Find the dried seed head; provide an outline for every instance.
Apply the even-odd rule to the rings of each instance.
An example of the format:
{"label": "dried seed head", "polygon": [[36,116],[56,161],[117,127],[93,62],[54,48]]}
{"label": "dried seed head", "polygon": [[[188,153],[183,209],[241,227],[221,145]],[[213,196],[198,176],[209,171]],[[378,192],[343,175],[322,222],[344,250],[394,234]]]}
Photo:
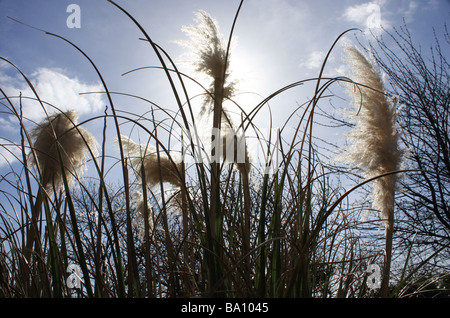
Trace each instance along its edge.
{"label": "dried seed head", "polygon": [[131,165],[135,171],[139,179],[142,180],[142,172],[144,172],[147,185],[153,187],[161,182],[170,184],[176,187],[181,187],[182,183],[181,177],[182,165],[182,161],[173,155],[169,156],[161,152],[158,154],[155,147],[149,144],[145,145],[137,144],[129,138],[125,136],[121,136],[122,143],[124,151],[128,154]]}
{"label": "dried seed head", "polygon": [[197,57],[194,63],[198,72],[204,73],[215,79],[223,78],[225,64],[228,69],[228,63],[226,63],[226,43],[224,42],[220,33],[217,21],[204,11],[199,11],[196,15],[197,26],[186,26],[181,29],[190,37],[190,42],[179,42],[182,44],[189,47],[196,56]]}
{"label": "dried seed head", "polygon": [[[363,54],[353,47],[348,47],[347,52],[347,62],[353,71],[350,77],[356,84],[349,86],[348,93],[352,97],[355,110],[355,114],[351,119],[356,123],[349,135],[352,144],[339,159],[363,170],[367,178],[394,171],[399,169],[402,158],[402,152],[398,146],[399,135],[396,129],[396,105],[384,92],[383,79],[374,63],[365,58]],[[375,179],[373,191],[373,207],[381,212],[382,219],[386,221],[393,216],[395,187],[398,177],[395,173],[384,177]]]}
{"label": "dried seed head", "polygon": [[[34,140],[33,152],[29,156],[31,163],[40,168],[41,176],[41,183],[44,188],[48,188],[54,185],[56,189],[63,189],[62,171],[61,164],[64,168],[64,170],[69,186],[72,186],[74,179],[80,177],[84,171],[87,159],[87,153],[91,150],[94,156],[97,155],[97,143],[95,139],[91,134],[81,127],[77,126],[78,114],[74,111],[68,111],[53,114],[46,119],[31,131],[31,136]],[[62,160],[60,163],[58,152],[58,146]]]}
{"label": "dried seed head", "polygon": [[[199,11],[196,15],[197,26],[186,26],[181,29],[188,35],[190,41],[179,41],[180,44],[188,48],[195,57],[193,62],[197,72],[206,74],[213,79],[209,89],[209,94],[206,94],[205,100],[202,111],[203,112],[212,110],[206,106],[213,104],[214,98],[228,99],[234,96],[236,81],[228,81],[229,75],[229,68],[230,52],[227,53],[227,43],[222,38],[217,21],[204,11]],[[220,87],[222,91],[216,92],[215,87]]]}

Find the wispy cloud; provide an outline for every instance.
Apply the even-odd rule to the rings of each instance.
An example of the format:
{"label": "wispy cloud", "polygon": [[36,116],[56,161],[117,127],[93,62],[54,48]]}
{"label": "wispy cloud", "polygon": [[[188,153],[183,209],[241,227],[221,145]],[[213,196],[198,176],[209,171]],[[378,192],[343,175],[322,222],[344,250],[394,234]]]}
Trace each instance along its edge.
{"label": "wispy cloud", "polygon": [[[407,9],[405,12],[405,18],[407,22],[412,22],[414,19],[414,14],[415,14],[418,7],[419,7],[419,3],[415,1],[410,1]],[[432,1],[428,2],[431,3]]]}
{"label": "wispy cloud", "polygon": [[[41,100],[54,106],[63,111],[70,110],[75,110],[81,115],[98,111],[103,108],[105,104],[101,94],[92,94],[80,95],[80,93],[103,91],[101,85],[97,84],[87,84],[74,77],[67,76],[64,71],[60,69],[39,68],[28,77],[36,90]],[[31,89],[21,78],[8,76],[0,73],[0,85],[9,97],[18,96],[21,92],[23,97],[36,98]],[[40,104],[33,100],[24,98],[23,101],[23,114],[29,119],[36,121],[42,119],[45,114]],[[45,106],[50,113],[54,111],[53,107]]]}
{"label": "wispy cloud", "polygon": [[375,31],[379,30],[381,27],[388,28],[390,27],[390,22],[383,18],[382,10],[382,6],[385,1],[373,1],[364,3],[347,7],[345,10],[343,17],[348,21],[357,23],[361,27],[366,30],[370,30]]}
{"label": "wispy cloud", "polygon": [[[80,95],[80,93],[102,91],[102,86],[99,84],[87,84],[74,77],[67,76],[63,70],[59,69],[40,68],[28,76],[27,76],[43,102],[46,109],[49,114],[53,113],[55,109],[47,104],[48,103],[63,111],[73,110],[77,111],[79,115],[94,113],[104,108],[105,102],[101,94],[92,94]],[[21,77],[8,75],[6,71],[7,65],[3,62],[0,66],[0,86],[17,109],[19,106],[19,100],[17,97],[22,93],[22,110],[24,118],[35,122],[39,122],[45,117],[45,113],[40,104],[36,101],[35,96],[31,89]],[[17,145],[14,145],[14,136],[18,133],[17,120],[13,115],[7,115],[8,111],[2,107],[2,113],[0,119],[0,136],[10,136],[11,142],[7,142],[7,146],[2,142],[4,147],[0,147],[0,167],[16,161],[16,156],[20,155],[20,151]],[[3,105],[8,105],[8,103],[2,101]],[[25,120],[25,125],[29,122]]]}
{"label": "wispy cloud", "polygon": [[301,61],[299,66],[301,67],[305,67],[308,69],[318,69],[322,64],[326,55],[326,51],[314,51],[309,54],[309,55],[306,60]]}
{"label": "wispy cloud", "polygon": [[0,167],[3,167],[16,161],[18,160],[16,159],[21,157],[21,152],[20,148],[16,145],[2,139],[0,139],[1,140],[0,151]]}

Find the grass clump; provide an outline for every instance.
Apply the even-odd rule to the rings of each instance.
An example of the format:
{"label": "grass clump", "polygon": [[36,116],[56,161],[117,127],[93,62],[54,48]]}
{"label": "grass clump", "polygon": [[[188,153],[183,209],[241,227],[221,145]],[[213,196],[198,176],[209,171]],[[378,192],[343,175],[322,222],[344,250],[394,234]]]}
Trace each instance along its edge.
{"label": "grass clump", "polygon": [[[134,17],[113,1],[107,1],[131,19],[158,58],[160,65],[149,69],[163,70],[178,107],[175,113],[138,96],[110,92],[98,68],[83,50],[64,38],[48,33],[65,41],[86,57],[101,79],[109,104],[105,114],[78,124],[76,112],[57,111],[32,130],[22,113],[21,98],[14,100],[3,92],[2,105],[19,122],[21,142],[14,145],[23,152],[8,174],[2,177],[10,187],[2,193],[6,203],[0,206],[1,225],[0,266],[8,270],[0,272],[0,296],[10,297],[370,297],[376,294],[367,286],[367,264],[380,262],[380,250],[373,247],[373,239],[363,240],[355,223],[362,211],[351,204],[349,195],[371,181],[374,187],[374,208],[380,210],[390,230],[392,223],[395,181],[401,155],[396,143],[395,114],[383,91],[382,82],[372,65],[357,51],[349,49],[350,63],[357,72],[349,78],[323,76],[325,66],[334,47],[345,32],[338,37],[326,56],[318,77],[298,81],[279,89],[246,112],[235,99],[236,82],[230,80],[232,73],[230,60],[232,35],[242,3],[237,11],[228,41],[223,40],[216,20],[203,10],[197,14],[197,25],[184,28],[190,39],[196,73],[193,77],[180,72],[170,55],[157,45]],[[358,122],[352,135],[355,144],[349,158],[366,172],[366,180],[345,191],[338,174],[326,163],[314,138],[313,128],[319,103],[329,96],[329,88],[336,83],[351,85]],[[285,91],[312,84],[312,97],[292,112],[281,127],[264,136],[254,122],[260,112]],[[114,94],[145,101],[149,108],[144,115],[120,111],[114,104]],[[188,89],[188,82],[201,89],[203,97],[199,114],[195,113],[194,98]],[[76,289],[66,281],[74,278],[66,270],[72,263],[80,267],[80,287]],[[91,122],[102,124],[103,134],[96,139],[83,127]],[[250,135],[265,154],[258,161],[248,148]],[[107,148],[111,119],[115,136],[115,155],[109,155]],[[200,127],[200,116],[212,116],[211,127]],[[35,94],[34,99],[44,108],[44,103],[22,72],[17,68]],[[210,82],[204,86],[194,76],[204,74]],[[89,164],[89,177],[82,178],[81,172]],[[136,131],[143,143],[139,144],[131,137]],[[206,131],[209,140],[205,142],[198,136]],[[392,238],[392,230],[385,238],[388,245]],[[121,132],[131,125],[130,135]],[[233,120],[231,114],[237,114],[241,121]],[[182,149],[175,149],[174,144],[181,144]]]}

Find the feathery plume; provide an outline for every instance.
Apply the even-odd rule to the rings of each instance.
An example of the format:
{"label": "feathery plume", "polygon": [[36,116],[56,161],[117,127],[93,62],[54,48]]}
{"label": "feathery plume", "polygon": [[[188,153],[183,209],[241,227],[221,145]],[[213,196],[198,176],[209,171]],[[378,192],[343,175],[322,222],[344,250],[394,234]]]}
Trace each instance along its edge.
{"label": "feathery plume", "polygon": [[[181,187],[182,183],[180,176],[182,169],[182,161],[171,154],[170,158],[164,153],[161,152],[158,154],[155,147],[149,144],[145,145],[137,144],[129,138],[125,136],[121,136],[124,151],[128,154],[131,165],[135,171],[139,179],[142,180],[142,168],[143,168],[147,185],[153,187],[161,182],[170,184],[176,187]],[[161,173],[161,180],[160,177],[160,171]]]}
{"label": "feathery plume", "polygon": [[[35,161],[35,157],[31,152],[29,155],[30,160],[34,165],[39,166],[42,178],[41,181],[42,186],[46,189],[53,185],[57,189],[63,188],[63,184],[61,168],[61,163],[64,168],[66,176],[69,186],[72,186],[75,176],[81,176],[84,171],[89,149],[96,155],[97,153],[97,143],[95,139],[91,134],[81,127],[76,127],[78,118],[78,114],[74,111],[66,111],[68,112],[56,113],[50,116],[35,128],[31,132],[31,136],[34,140],[34,151],[38,162]],[[60,162],[58,155],[58,144],[63,162]]]}
{"label": "feathery plume", "polygon": [[219,30],[217,21],[206,12],[201,10],[202,11],[197,12],[195,21],[197,22],[197,26],[185,26],[181,29],[190,37],[190,42],[181,41],[180,44],[191,48],[192,53],[196,54],[197,58],[194,62],[196,67],[196,71],[204,73],[215,79],[223,77],[225,65],[226,51],[226,45]]}
{"label": "feathery plume", "polygon": [[[362,53],[350,46],[347,50],[348,62],[352,69],[353,80],[357,83],[349,93],[353,98],[353,102],[358,111],[354,118],[356,123],[350,134],[353,144],[346,157],[349,162],[364,170],[367,177],[374,177],[398,170],[401,163],[403,154],[398,145],[399,136],[396,129],[396,103],[385,95],[383,81],[375,62],[369,62]],[[396,183],[398,178],[396,173],[373,180],[373,207],[381,212],[381,217],[385,225],[385,259],[380,288],[380,297],[388,297],[389,291],[390,268],[391,264],[394,216],[394,203]]]}
{"label": "feathery plume", "polygon": [[[179,41],[180,44],[190,49],[191,53],[195,54],[194,65],[197,72],[203,73],[214,79],[210,86],[209,92],[206,96],[202,111],[202,113],[206,111],[210,112],[212,109],[205,106],[213,104],[216,97],[221,94],[221,99],[232,97],[235,91],[235,81],[227,82],[229,75],[229,64],[230,54],[227,55],[227,44],[222,38],[217,21],[204,11],[199,11],[196,15],[197,26],[186,26],[181,29],[189,36],[190,41]],[[221,92],[215,91],[220,88]]]}
{"label": "feathery plume", "polygon": [[40,182],[41,186],[38,190],[31,218],[31,225],[24,248],[24,257],[29,262],[31,258],[33,245],[40,235],[39,230],[36,225],[41,215],[41,205],[43,201],[45,191],[52,193],[52,186],[56,190],[64,189],[63,170],[69,187],[73,186],[74,180],[82,175],[86,167],[87,154],[90,150],[95,157],[97,154],[97,143],[95,139],[91,134],[81,127],[77,126],[78,114],[74,111],[54,113],[46,119],[30,132],[30,136],[34,139],[33,149],[28,155],[31,164],[40,169]]}
{"label": "feathery plume", "polygon": [[[385,95],[383,79],[374,63],[365,58],[355,47],[347,47],[347,61],[352,71],[351,79],[357,84],[350,86],[348,92],[353,98],[353,104],[357,112],[352,118],[356,124],[349,134],[349,139],[354,143],[341,158],[345,162],[353,165],[363,170],[368,178],[394,171],[399,169],[402,157],[402,152],[398,146],[399,136],[396,129],[396,103]],[[373,207],[381,212],[381,217],[387,228],[393,220],[394,197],[397,178],[397,174],[375,179],[373,186]]]}
{"label": "feathery plume", "polygon": [[[220,33],[217,21],[204,11],[197,12],[197,26],[184,27],[182,30],[187,33],[190,38],[190,42],[184,42],[196,56],[194,63],[198,72],[203,73],[212,78],[209,90],[201,110],[200,115],[212,113],[212,129],[211,140],[212,144],[211,151],[211,172],[210,211],[210,224],[216,224],[216,215],[220,209],[220,169],[217,161],[216,152],[219,148],[220,143],[224,144],[221,130],[233,127],[229,121],[230,117],[223,105],[224,100],[230,99],[235,92],[235,82],[229,81],[229,47],[227,42],[223,41],[222,37]],[[245,165],[238,164],[237,168],[243,171],[245,179],[248,181],[248,175],[245,169]],[[249,198],[246,199],[246,211],[249,218]],[[211,236],[215,238],[215,227],[211,226]],[[233,157],[235,157],[235,151],[233,151]]]}

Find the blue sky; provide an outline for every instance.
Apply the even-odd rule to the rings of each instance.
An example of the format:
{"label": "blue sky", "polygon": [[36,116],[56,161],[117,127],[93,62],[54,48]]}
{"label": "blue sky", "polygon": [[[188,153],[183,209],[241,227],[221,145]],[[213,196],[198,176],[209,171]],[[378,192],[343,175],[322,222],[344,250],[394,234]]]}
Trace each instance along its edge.
{"label": "blue sky", "polygon": [[[125,72],[139,67],[160,65],[150,46],[138,38],[143,36],[133,23],[113,5],[104,0],[0,0],[0,56],[14,63],[30,78],[42,98],[61,108],[75,108],[80,112],[80,121],[101,114],[107,102],[102,94],[78,95],[83,92],[93,92],[102,90],[97,76],[90,64],[80,53],[63,41],[10,20],[7,16],[66,38],[84,50],[96,64],[103,75],[110,90],[142,96],[168,109],[176,110],[176,103],[167,80],[160,70],[145,70],[122,76]],[[355,34],[363,41],[370,39],[369,30],[378,35],[384,34],[380,26],[390,31],[403,25],[404,19],[415,41],[426,50],[433,39],[433,26],[439,33],[450,16],[450,0],[319,0],[311,1],[289,0],[245,0],[235,30],[236,41],[232,56],[232,69],[239,82],[239,91],[253,93],[240,95],[240,102],[247,111],[265,96],[290,83],[316,76],[324,56],[338,35],[349,28],[361,28],[365,33],[350,32],[344,41],[355,42]],[[136,0],[130,1],[116,0],[142,24],[154,41],[164,48],[180,65],[181,70],[189,71],[189,66],[181,63],[184,50],[176,41],[187,39],[180,27],[193,24],[196,10],[205,10],[218,20],[222,32],[227,38],[239,0]],[[310,85],[290,91],[270,102],[275,123],[283,123],[290,112],[314,93]],[[0,87],[11,96],[31,93],[16,71],[0,60]],[[6,114],[2,100],[0,118],[0,136],[17,142],[17,123]],[[116,107],[139,115],[149,111],[149,105],[136,100],[117,96]],[[325,72],[328,76],[340,74],[343,70],[340,47],[333,51]],[[68,28],[67,19],[74,12],[66,12],[69,4],[77,4],[80,9],[80,28]],[[42,112],[36,103],[24,103],[25,113],[32,120],[42,119]],[[268,113],[262,112],[257,120],[262,129],[268,122]],[[98,133],[102,127],[93,122],[91,129]],[[0,168],[7,162],[0,155]]]}

